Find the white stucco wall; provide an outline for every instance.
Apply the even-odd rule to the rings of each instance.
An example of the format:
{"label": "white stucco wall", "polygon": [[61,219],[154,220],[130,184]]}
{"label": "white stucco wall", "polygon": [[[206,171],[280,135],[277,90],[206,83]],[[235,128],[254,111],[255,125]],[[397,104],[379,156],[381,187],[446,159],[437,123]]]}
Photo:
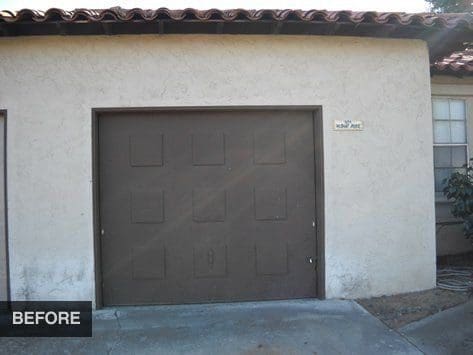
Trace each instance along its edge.
{"label": "white stucco wall", "polygon": [[[422,41],[300,36],[117,36],[113,37],[60,37],[0,39],[0,108],[8,108],[8,182],[11,285],[13,299],[94,299],[94,287],[91,162],[91,107],[101,107],[256,105],[322,105],[324,125],[326,264],[326,293],[329,298],[370,296],[432,288],[435,283],[435,244],[430,83],[426,45]],[[364,120],[365,130],[361,132],[339,132],[332,129],[335,118]]]}
{"label": "white stucco wall", "polygon": [[[457,98],[465,100],[466,105],[467,123],[467,140],[469,153],[469,157],[473,158],[473,77],[458,77],[442,75],[437,75],[432,77],[432,96],[443,98]],[[473,250],[473,245],[471,240],[465,238],[461,224],[459,225],[442,226],[438,225],[437,230],[437,255],[452,255],[464,253]],[[450,222],[456,220],[450,214],[451,204],[445,199],[438,199],[436,205],[436,218],[437,222]]]}

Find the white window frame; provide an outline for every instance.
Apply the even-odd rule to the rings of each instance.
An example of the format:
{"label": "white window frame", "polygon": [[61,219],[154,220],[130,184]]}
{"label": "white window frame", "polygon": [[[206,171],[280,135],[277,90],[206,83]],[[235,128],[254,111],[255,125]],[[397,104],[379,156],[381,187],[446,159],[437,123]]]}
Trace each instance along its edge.
{"label": "white window frame", "polygon": [[[469,139],[469,116],[468,118],[469,110],[468,103],[466,98],[462,96],[458,97],[454,96],[432,95],[431,100],[432,109],[433,145],[433,151],[437,147],[466,147],[466,163],[468,167],[470,164]],[[450,108],[450,101],[455,100],[457,101],[460,100],[464,102],[465,116],[465,143],[435,143],[435,127],[434,125],[435,121],[445,121],[443,120],[437,120],[434,118],[433,107],[433,101],[437,99],[438,100],[448,100]],[[450,202],[442,193],[442,196],[438,196],[436,189],[434,192],[436,202]],[[434,181],[435,179],[435,172],[436,168],[434,159],[433,163],[434,175]]]}

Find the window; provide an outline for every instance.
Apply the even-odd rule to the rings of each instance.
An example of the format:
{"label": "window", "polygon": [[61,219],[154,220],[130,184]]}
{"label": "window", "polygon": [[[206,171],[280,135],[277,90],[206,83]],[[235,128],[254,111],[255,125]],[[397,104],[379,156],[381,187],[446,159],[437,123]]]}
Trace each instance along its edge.
{"label": "window", "polygon": [[444,186],[443,180],[449,177],[454,171],[465,172],[464,166],[468,161],[466,125],[466,105],[464,100],[456,99],[446,99],[434,98],[432,102],[433,114],[434,142],[434,159],[435,181],[435,189],[436,197],[440,198],[444,196],[442,192]]}

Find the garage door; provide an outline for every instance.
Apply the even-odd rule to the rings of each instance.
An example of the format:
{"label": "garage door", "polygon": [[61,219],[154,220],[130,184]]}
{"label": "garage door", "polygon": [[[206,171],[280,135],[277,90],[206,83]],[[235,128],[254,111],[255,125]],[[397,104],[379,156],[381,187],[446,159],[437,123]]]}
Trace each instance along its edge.
{"label": "garage door", "polygon": [[143,113],[130,112],[101,114],[99,120],[99,147],[101,258],[104,305],[126,305],[280,299],[314,297],[316,292],[316,273],[311,258],[316,259],[314,223],[315,212],[313,116],[311,112],[295,111],[250,111],[178,111]]}

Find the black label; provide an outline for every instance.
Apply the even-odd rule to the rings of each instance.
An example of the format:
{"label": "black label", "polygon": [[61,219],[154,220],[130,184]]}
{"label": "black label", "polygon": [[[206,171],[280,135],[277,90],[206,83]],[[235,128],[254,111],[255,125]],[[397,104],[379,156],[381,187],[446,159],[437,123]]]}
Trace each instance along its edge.
{"label": "black label", "polygon": [[0,302],[0,337],[92,337],[92,302],[88,301],[78,301],[74,302],[68,301],[15,301],[11,302]]}

